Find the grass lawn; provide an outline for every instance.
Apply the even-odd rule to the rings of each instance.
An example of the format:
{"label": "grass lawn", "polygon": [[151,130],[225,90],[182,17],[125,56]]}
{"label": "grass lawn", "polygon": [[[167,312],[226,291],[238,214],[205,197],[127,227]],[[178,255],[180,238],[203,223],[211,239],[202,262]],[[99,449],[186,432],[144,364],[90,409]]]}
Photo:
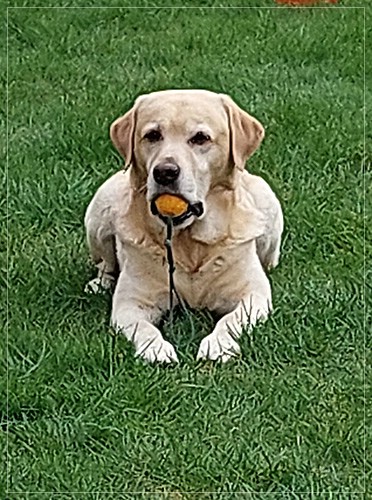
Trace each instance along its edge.
{"label": "grass lawn", "polygon": [[[372,482],[370,457],[363,451],[371,445],[371,430],[364,383],[371,378],[370,366],[365,370],[365,322],[369,325],[363,293],[364,251],[370,253],[370,232],[364,243],[363,210],[364,104],[364,9],[350,8],[211,9],[218,1],[187,1],[193,9],[157,8],[151,0],[142,2],[148,9],[124,8],[133,4],[130,0],[112,0],[106,4],[123,8],[88,8],[8,9],[8,197],[1,196],[1,208],[8,221],[8,336],[1,340],[7,354],[0,396],[3,430],[9,422],[8,442],[1,433],[3,450],[8,453],[7,468],[4,460],[0,499],[168,499],[172,500],[260,498],[361,498]],[[84,210],[97,187],[123,164],[108,138],[109,123],[129,108],[138,94],[164,88],[204,88],[227,93],[265,125],[266,139],[247,167],[267,179],[283,203],[286,227],[280,266],[271,273],[275,311],[269,321],[242,338],[242,358],[224,366],[194,362],[199,342],[212,328],[212,319],[204,312],[193,313],[194,335],[186,315],[178,314],[173,334],[165,324],[165,335],[175,343],[181,365],[169,368],[148,366],[134,358],[131,346],[122,338],[113,338],[109,327],[110,295],[87,296],[82,289],[95,272],[89,262],[83,226]],[[274,6],[274,0],[252,1],[244,4]],[[70,1],[63,5],[94,5],[93,1]],[[41,5],[35,0],[23,0],[18,6]],[[366,103],[371,106],[371,87],[367,86]],[[1,233],[5,242],[6,226],[2,223]],[[359,5],[342,0],[337,5]],[[3,264],[7,252],[3,242]],[[177,0],[172,5],[186,5]]]}

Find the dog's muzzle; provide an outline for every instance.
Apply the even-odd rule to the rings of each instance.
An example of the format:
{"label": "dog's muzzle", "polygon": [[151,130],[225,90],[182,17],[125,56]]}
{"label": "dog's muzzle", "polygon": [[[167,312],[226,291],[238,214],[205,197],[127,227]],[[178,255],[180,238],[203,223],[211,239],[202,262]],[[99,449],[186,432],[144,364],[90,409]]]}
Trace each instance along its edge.
{"label": "dog's muzzle", "polygon": [[[192,204],[188,203],[187,211],[178,216],[172,217],[172,221],[174,226],[180,225],[181,224],[192,216],[199,217],[204,214],[204,208],[202,202],[197,202]],[[158,216],[166,225],[168,217],[160,214],[155,204],[156,198],[155,198],[150,202],[151,213],[156,216]]]}

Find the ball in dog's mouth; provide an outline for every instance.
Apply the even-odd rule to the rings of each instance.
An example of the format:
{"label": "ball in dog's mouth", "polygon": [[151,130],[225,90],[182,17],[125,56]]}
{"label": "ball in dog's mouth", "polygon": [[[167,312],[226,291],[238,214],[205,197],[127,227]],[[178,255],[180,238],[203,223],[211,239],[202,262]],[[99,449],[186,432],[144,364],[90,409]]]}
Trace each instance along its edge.
{"label": "ball in dog's mouth", "polygon": [[166,193],[154,199],[151,203],[151,211],[153,215],[158,215],[165,223],[168,217],[171,217],[174,225],[180,224],[191,216],[193,215],[199,217],[203,214],[204,210],[202,202],[190,203],[180,196]]}
{"label": "ball in dog's mouth", "polygon": [[176,217],[181,215],[187,211],[188,207],[188,203],[184,199],[174,195],[168,194],[164,194],[157,197],[154,202],[157,209],[160,215],[165,216]]}

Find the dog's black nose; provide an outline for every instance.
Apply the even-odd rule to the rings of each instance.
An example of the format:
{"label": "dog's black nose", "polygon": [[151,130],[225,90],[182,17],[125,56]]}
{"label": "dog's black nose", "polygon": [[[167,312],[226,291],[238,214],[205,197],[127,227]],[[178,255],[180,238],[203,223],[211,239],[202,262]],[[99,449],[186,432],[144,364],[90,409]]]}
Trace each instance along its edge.
{"label": "dog's black nose", "polygon": [[177,164],[173,163],[161,163],[155,167],[153,173],[154,179],[158,184],[163,185],[168,185],[174,182],[179,176],[180,172],[180,168]]}

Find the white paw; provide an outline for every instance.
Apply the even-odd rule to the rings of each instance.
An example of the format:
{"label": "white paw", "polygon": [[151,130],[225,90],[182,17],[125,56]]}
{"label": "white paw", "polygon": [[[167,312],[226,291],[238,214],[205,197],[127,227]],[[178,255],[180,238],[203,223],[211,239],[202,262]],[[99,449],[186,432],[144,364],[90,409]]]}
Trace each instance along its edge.
{"label": "white paw", "polygon": [[146,361],[150,363],[155,363],[155,362],[168,364],[173,362],[178,363],[178,358],[175,350],[173,346],[168,342],[164,340],[161,336],[157,336],[150,339],[139,346],[136,350],[136,356],[140,357]]}
{"label": "white paw", "polygon": [[207,359],[215,361],[227,362],[230,359],[240,354],[240,346],[228,332],[223,332],[217,333],[213,332],[203,339],[200,345],[197,356],[197,360]]}
{"label": "white paw", "polygon": [[90,294],[95,294],[102,293],[113,288],[114,280],[109,278],[101,277],[103,278],[96,277],[90,281],[85,285],[84,292]]}

